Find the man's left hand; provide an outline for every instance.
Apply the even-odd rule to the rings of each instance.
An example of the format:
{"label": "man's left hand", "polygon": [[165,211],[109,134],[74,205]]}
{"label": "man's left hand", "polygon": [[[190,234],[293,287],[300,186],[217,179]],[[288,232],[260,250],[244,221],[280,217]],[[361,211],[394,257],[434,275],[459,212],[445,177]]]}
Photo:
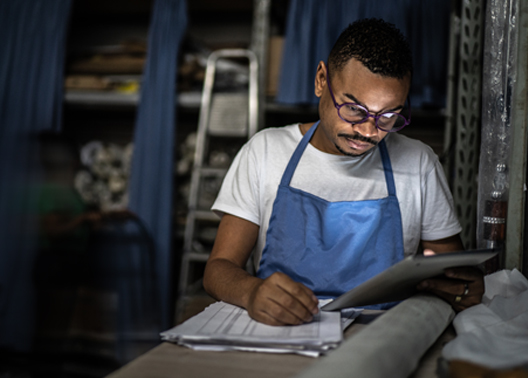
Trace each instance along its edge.
{"label": "man's left hand", "polygon": [[483,273],[478,269],[474,267],[461,267],[457,268],[451,268],[445,271],[446,278],[437,278],[424,280],[418,286],[418,290],[427,291],[435,294],[447,301],[458,312],[475,305],[480,304],[484,293],[484,284]]}

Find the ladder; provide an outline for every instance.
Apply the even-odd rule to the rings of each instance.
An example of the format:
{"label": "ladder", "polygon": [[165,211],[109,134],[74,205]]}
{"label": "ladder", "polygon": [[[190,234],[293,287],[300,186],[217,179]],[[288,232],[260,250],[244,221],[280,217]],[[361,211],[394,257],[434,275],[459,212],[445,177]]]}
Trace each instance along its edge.
{"label": "ladder", "polygon": [[[211,53],[207,59],[196,140],[196,146],[192,171],[182,255],[176,309],[176,323],[180,322],[187,304],[202,287],[203,272],[197,265],[204,267],[211,250],[219,219],[210,209],[210,201],[217,193],[211,196],[211,192],[217,190],[227,171],[226,167],[211,166],[205,162],[215,145],[222,145],[235,138],[245,142],[255,134],[258,129],[259,110],[258,95],[259,66],[256,54],[249,49],[221,49]],[[249,65],[248,82],[244,91],[219,91],[215,86],[217,67],[227,63],[246,59]],[[200,277],[193,281],[193,275]],[[209,201],[203,199],[208,196]]]}

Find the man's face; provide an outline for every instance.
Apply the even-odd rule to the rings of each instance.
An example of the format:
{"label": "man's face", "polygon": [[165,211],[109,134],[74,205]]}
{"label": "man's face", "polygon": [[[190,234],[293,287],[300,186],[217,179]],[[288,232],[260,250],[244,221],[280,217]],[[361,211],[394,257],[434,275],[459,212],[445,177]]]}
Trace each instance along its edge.
{"label": "man's face", "polygon": [[[352,124],[345,121],[340,118],[329,91],[327,80],[327,66],[321,61],[317,70],[315,84],[315,94],[320,97],[319,110],[321,122],[311,142],[317,148],[324,152],[340,155],[358,156],[367,152],[377,145],[388,133],[377,129],[373,117],[362,123]],[[375,114],[392,111],[400,112],[405,103],[410,86],[410,76],[403,79],[387,78],[373,73],[357,60],[351,59],[341,71],[331,73],[331,86],[337,105],[345,103],[356,103],[366,108],[370,113]]]}

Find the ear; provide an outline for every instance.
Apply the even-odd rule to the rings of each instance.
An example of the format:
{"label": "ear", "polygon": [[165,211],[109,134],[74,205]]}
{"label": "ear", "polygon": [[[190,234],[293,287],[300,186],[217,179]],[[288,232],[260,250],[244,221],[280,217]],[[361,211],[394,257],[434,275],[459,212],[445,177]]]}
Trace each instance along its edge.
{"label": "ear", "polygon": [[326,76],[327,70],[327,69],[324,62],[320,61],[317,68],[315,79],[315,95],[320,98],[322,95],[323,91],[327,84]]}

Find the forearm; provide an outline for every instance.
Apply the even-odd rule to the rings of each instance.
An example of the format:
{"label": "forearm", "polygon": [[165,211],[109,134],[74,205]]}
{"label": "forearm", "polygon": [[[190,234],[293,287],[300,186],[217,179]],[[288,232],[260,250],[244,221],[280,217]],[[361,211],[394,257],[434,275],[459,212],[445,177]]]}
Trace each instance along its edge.
{"label": "forearm", "polygon": [[255,289],[262,281],[261,279],[253,276],[229,260],[221,258],[217,258],[209,261],[206,266],[203,283],[205,289],[213,298],[227,302],[244,308],[248,307],[251,293],[253,293]]}
{"label": "forearm", "polygon": [[463,250],[464,247],[459,234],[452,236],[444,239],[432,241],[426,241],[422,240],[421,242],[423,250],[429,249],[437,253],[445,253]]}
{"label": "forearm", "polygon": [[258,236],[259,227],[255,224],[243,219],[225,213],[220,223],[216,239],[204,273],[204,287],[208,293],[216,299],[228,302],[242,307],[247,308],[249,297],[254,288],[258,285],[261,280],[252,276],[244,269]]}

